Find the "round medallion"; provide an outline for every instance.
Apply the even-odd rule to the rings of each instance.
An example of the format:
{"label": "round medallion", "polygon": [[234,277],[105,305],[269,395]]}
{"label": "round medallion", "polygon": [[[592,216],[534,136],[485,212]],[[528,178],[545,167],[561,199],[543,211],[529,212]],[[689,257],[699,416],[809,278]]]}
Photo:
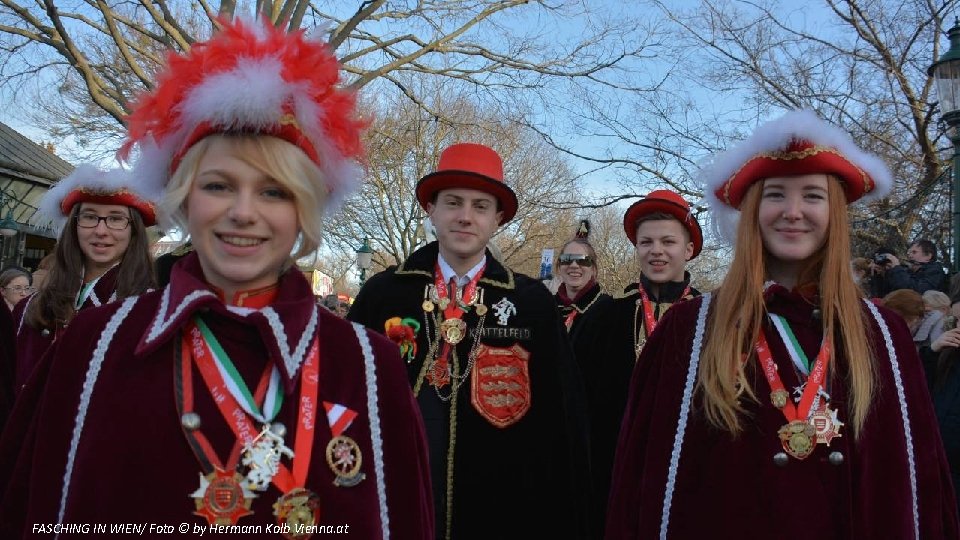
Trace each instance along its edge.
{"label": "round medallion", "polygon": [[466,336],[466,323],[460,319],[446,319],[441,324],[440,329],[442,338],[451,345],[456,345]]}
{"label": "round medallion", "polygon": [[311,537],[314,526],[319,523],[320,513],[320,499],[315,493],[303,488],[295,488],[280,497],[274,504],[274,514],[277,518],[277,523],[288,528],[288,532],[283,533],[283,537],[293,540],[304,540]]}
{"label": "round medallion", "polygon": [[483,316],[487,313],[488,309],[485,305],[481,304],[480,304],[476,306],[476,312],[478,316]]}
{"label": "round medallion", "polygon": [[341,435],[331,439],[326,448],[326,458],[328,465],[335,475],[334,485],[341,487],[351,487],[356,485],[366,477],[360,470],[362,463],[362,454],[359,446],[352,438]]}
{"label": "round medallion", "polygon": [[422,309],[426,312],[431,312],[434,310],[434,306],[433,302],[428,299],[429,300],[424,300],[422,304]]}
{"label": "round medallion", "polygon": [[815,446],[815,441],[816,429],[812,425],[805,421],[799,420],[794,420],[778,429],[778,434],[781,440],[784,450],[791,456],[797,459],[804,459],[811,454]]}

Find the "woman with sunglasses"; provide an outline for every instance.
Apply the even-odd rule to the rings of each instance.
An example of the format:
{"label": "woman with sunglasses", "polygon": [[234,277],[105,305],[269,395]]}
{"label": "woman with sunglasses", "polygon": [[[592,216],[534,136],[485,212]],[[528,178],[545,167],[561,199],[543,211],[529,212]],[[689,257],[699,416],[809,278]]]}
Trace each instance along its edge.
{"label": "woman with sunglasses", "polygon": [[190,237],[194,249],[174,264],[165,288],[80,314],[39,367],[49,372],[44,389],[25,388],[20,402],[40,404],[30,427],[16,412],[0,445],[0,486],[8,486],[0,501],[0,538],[32,537],[37,523],[153,523],[166,528],[145,532],[204,531],[243,536],[306,539],[328,533],[373,540],[387,538],[433,540],[433,510],[423,425],[395,344],[320,307],[294,261],[318,248],[325,215],[361,182],[362,127],[352,94],[338,87],[340,66],[327,45],[263,21],[227,20],[208,42],[196,43],[183,55],[171,54],[153,89],[133,105],[126,148],[137,146],[136,178],[163,191],[159,212],[165,225],[175,226]]}
{"label": "woman with sunglasses", "polygon": [[597,505],[594,522],[598,537],[602,532],[615,450],[628,393],[630,377],[644,344],[672,305],[700,294],[692,285],[686,268],[688,261],[697,256],[702,248],[703,238],[700,226],[691,213],[689,204],[678,194],[668,190],[655,190],[629,207],[624,216],[624,232],[636,250],[635,254],[639,267],[639,280],[614,295],[610,302],[588,314],[583,320],[581,334],[576,352],[586,386],[590,411],[592,468]]}
{"label": "woman with sunglasses", "polygon": [[51,224],[60,231],[45,286],[27,300],[19,304],[13,315],[17,326],[17,350],[16,389],[25,383],[42,356],[72,320],[77,312],[143,293],[155,285],[147,228],[155,223],[154,196],[146,194],[132,179],[128,172],[118,169],[103,171],[91,165],[83,164],[51,188],[40,202],[37,221],[44,224]]}
{"label": "woman with sunglasses", "polygon": [[582,221],[576,237],[566,242],[561,249],[557,260],[558,272],[561,283],[555,295],[569,338],[576,348],[580,320],[592,307],[598,309],[610,299],[597,281],[598,269],[598,261],[595,250],[588,240],[589,221]]}
{"label": "woman with sunglasses", "polygon": [[650,538],[677,539],[729,536],[781,539],[958,538],[957,510],[947,465],[923,371],[910,333],[900,316],[863,299],[850,271],[850,233],[847,205],[866,196],[883,197],[893,180],[882,160],[859,149],[848,134],[807,111],[794,111],[759,127],[749,138],[711,159],[700,173],[718,232],[735,246],[729,272],[717,291],[671,308],[647,341],[634,372],[616,456],[606,529],[606,539]]}

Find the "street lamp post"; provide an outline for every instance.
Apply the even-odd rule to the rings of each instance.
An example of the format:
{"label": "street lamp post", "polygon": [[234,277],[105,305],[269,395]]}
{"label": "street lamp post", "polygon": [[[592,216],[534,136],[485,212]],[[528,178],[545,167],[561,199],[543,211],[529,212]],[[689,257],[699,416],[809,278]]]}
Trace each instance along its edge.
{"label": "street lamp post", "polygon": [[928,70],[928,74],[934,77],[943,121],[949,126],[948,134],[954,148],[952,159],[952,189],[953,193],[952,210],[952,242],[953,246],[952,263],[954,273],[960,270],[960,19],[955,19],[954,26],[947,31],[951,47]]}
{"label": "street lamp post", "polygon": [[363,244],[356,250],[357,256],[357,263],[360,270],[359,284],[362,288],[366,278],[366,271],[371,267],[373,250],[371,248],[369,244],[369,239],[365,238]]}

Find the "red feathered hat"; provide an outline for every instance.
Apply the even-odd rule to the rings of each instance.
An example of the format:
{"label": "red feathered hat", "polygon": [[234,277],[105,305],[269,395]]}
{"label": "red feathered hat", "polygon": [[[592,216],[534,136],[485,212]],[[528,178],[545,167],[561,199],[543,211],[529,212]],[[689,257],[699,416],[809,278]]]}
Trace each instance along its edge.
{"label": "red feathered hat", "polygon": [[518,208],[517,197],[511,188],[504,183],[502,161],[498,153],[485,145],[473,143],[459,143],[449,147],[441,153],[436,171],[423,177],[416,186],[416,196],[421,206],[426,210],[436,193],[444,189],[457,188],[473,189],[493,195],[499,202],[500,208],[503,213],[502,225],[514,217]]}
{"label": "red feathered hat", "polygon": [[691,211],[690,204],[678,194],[669,190],[654,190],[642,199],[632,204],[625,213],[623,222],[624,230],[631,243],[636,245],[636,237],[639,220],[645,216],[656,213],[664,213],[675,217],[684,227],[688,232],[693,243],[693,253],[691,260],[699,254],[702,248],[703,238],[701,227]]}
{"label": "red feathered hat", "polygon": [[361,132],[366,123],[356,113],[354,93],[340,89],[340,65],[327,45],[307,38],[302,30],[290,32],[275,27],[265,19],[258,22],[239,20],[221,22],[223,28],[207,41],[195,44],[184,54],[168,54],[166,68],[158,74],[155,88],[137,100],[127,120],[128,136],[119,155],[125,160],[133,148],[141,150],[134,175],[153,190],[161,191],[190,147],[206,136],[217,133],[270,135],[287,141],[301,149],[321,170],[327,202],[327,208],[336,205],[359,185],[361,178],[359,163],[362,159]]}
{"label": "red feathered hat", "polygon": [[74,206],[83,202],[126,206],[138,211],[145,225],[150,226],[156,223],[155,200],[141,190],[139,185],[126,170],[118,169],[104,171],[90,164],[81,164],[70,174],[55,184],[40,200],[36,216],[31,221],[40,226],[52,224],[58,231],[62,229]]}

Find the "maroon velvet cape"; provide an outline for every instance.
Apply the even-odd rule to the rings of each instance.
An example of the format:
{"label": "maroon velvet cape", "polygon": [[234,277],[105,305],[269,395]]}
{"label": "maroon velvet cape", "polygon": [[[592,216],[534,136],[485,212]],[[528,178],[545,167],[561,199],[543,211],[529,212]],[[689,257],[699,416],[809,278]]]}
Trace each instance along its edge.
{"label": "maroon velvet cape", "polygon": [[[48,331],[32,327],[24,321],[25,311],[30,302],[38,300],[40,296],[36,293],[17,303],[13,312],[14,319],[16,326],[16,393],[24,385],[35,367],[63,329],[58,327],[55,331]],[[79,310],[92,308],[115,301],[116,282],[119,269],[119,265],[115,265],[100,277],[92,292],[81,306]]]}
{"label": "maroon velvet cape", "polygon": [[[319,400],[340,404],[359,414],[343,434],[360,445],[364,480],[354,487],[337,487],[324,453],[332,435],[323,410],[318,411],[313,449],[305,486],[321,497],[321,525],[347,525],[352,538],[381,539],[381,527],[388,527],[393,538],[433,539],[433,520],[428,466],[423,427],[395,344],[318,308],[306,281],[295,269],[282,275],[276,300],[264,310],[228,309],[205,285],[195,254],[179,262],[166,289],[80,313],[51,349],[27,384],[0,443],[0,539],[29,538],[34,523],[138,523],[206,525],[206,520],[193,514],[196,505],[189,495],[198,488],[201,468],[183,433],[174,397],[174,359],[181,347],[180,330],[193,314],[202,315],[251,388],[269,360],[280,368],[286,398],[277,419],[288,427],[287,445],[293,448],[300,383],[299,368],[313,335],[319,336],[320,352]],[[224,462],[235,438],[221,416],[194,365],[195,411],[202,417],[202,430]],[[253,515],[240,518],[238,525],[274,524],[272,505],[281,494],[273,484],[253,500]],[[118,320],[122,319],[98,369],[94,349],[107,343],[104,328]],[[88,401],[81,401],[90,374],[100,370]],[[58,517],[65,477],[69,477],[63,518]],[[374,441],[382,440],[382,468],[377,468]],[[68,463],[72,437],[79,438],[74,459]],[[382,514],[378,486],[382,481],[386,512]],[[363,336],[371,356],[366,360],[359,336]],[[81,426],[78,410],[86,412]],[[223,537],[251,538],[249,534]]]}
{"label": "maroon velvet cape", "polygon": [[[881,332],[869,314],[868,336],[876,354],[877,392],[859,440],[847,424],[828,449],[821,444],[802,462],[791,457],[785,468],[775,465],[773,456],[783,450],[776,432],[786,422],[781,412],[769,403],[770,387],[758,368],[748,370],[748,379],[761,403],[744,402],[748,415],[744,418],[745,430],[737,439],[707,424],[698,394],[693,401],[679,457],[666,539],[720,538],[811,539],[914,539],[913,501],[905,433],[893,368]],[[668,311],[645,346],[632,377],[631,392],[617,450],[608,509],[606,538],[613,539],[659,538],[669,470],[701,298],[676,305]],[[897,353],[915,460],[919,535],[924,539],[958,538],[957,511],[945,456],[922,369],[905,323],[894,312],[880,308]],[[812,304],[776,285],[767,292],[767,310],[786,317],[808,358],[815,358],[823,335]],[[846,379],[848,364],[840,349],[827,389],[842,421],[848,423]],[[791,390],[799,383],[778,332],[770,326],[765,332],[785,386]],[[844,459],[840,466],[829,463],[830,452],[841,452]]]}

